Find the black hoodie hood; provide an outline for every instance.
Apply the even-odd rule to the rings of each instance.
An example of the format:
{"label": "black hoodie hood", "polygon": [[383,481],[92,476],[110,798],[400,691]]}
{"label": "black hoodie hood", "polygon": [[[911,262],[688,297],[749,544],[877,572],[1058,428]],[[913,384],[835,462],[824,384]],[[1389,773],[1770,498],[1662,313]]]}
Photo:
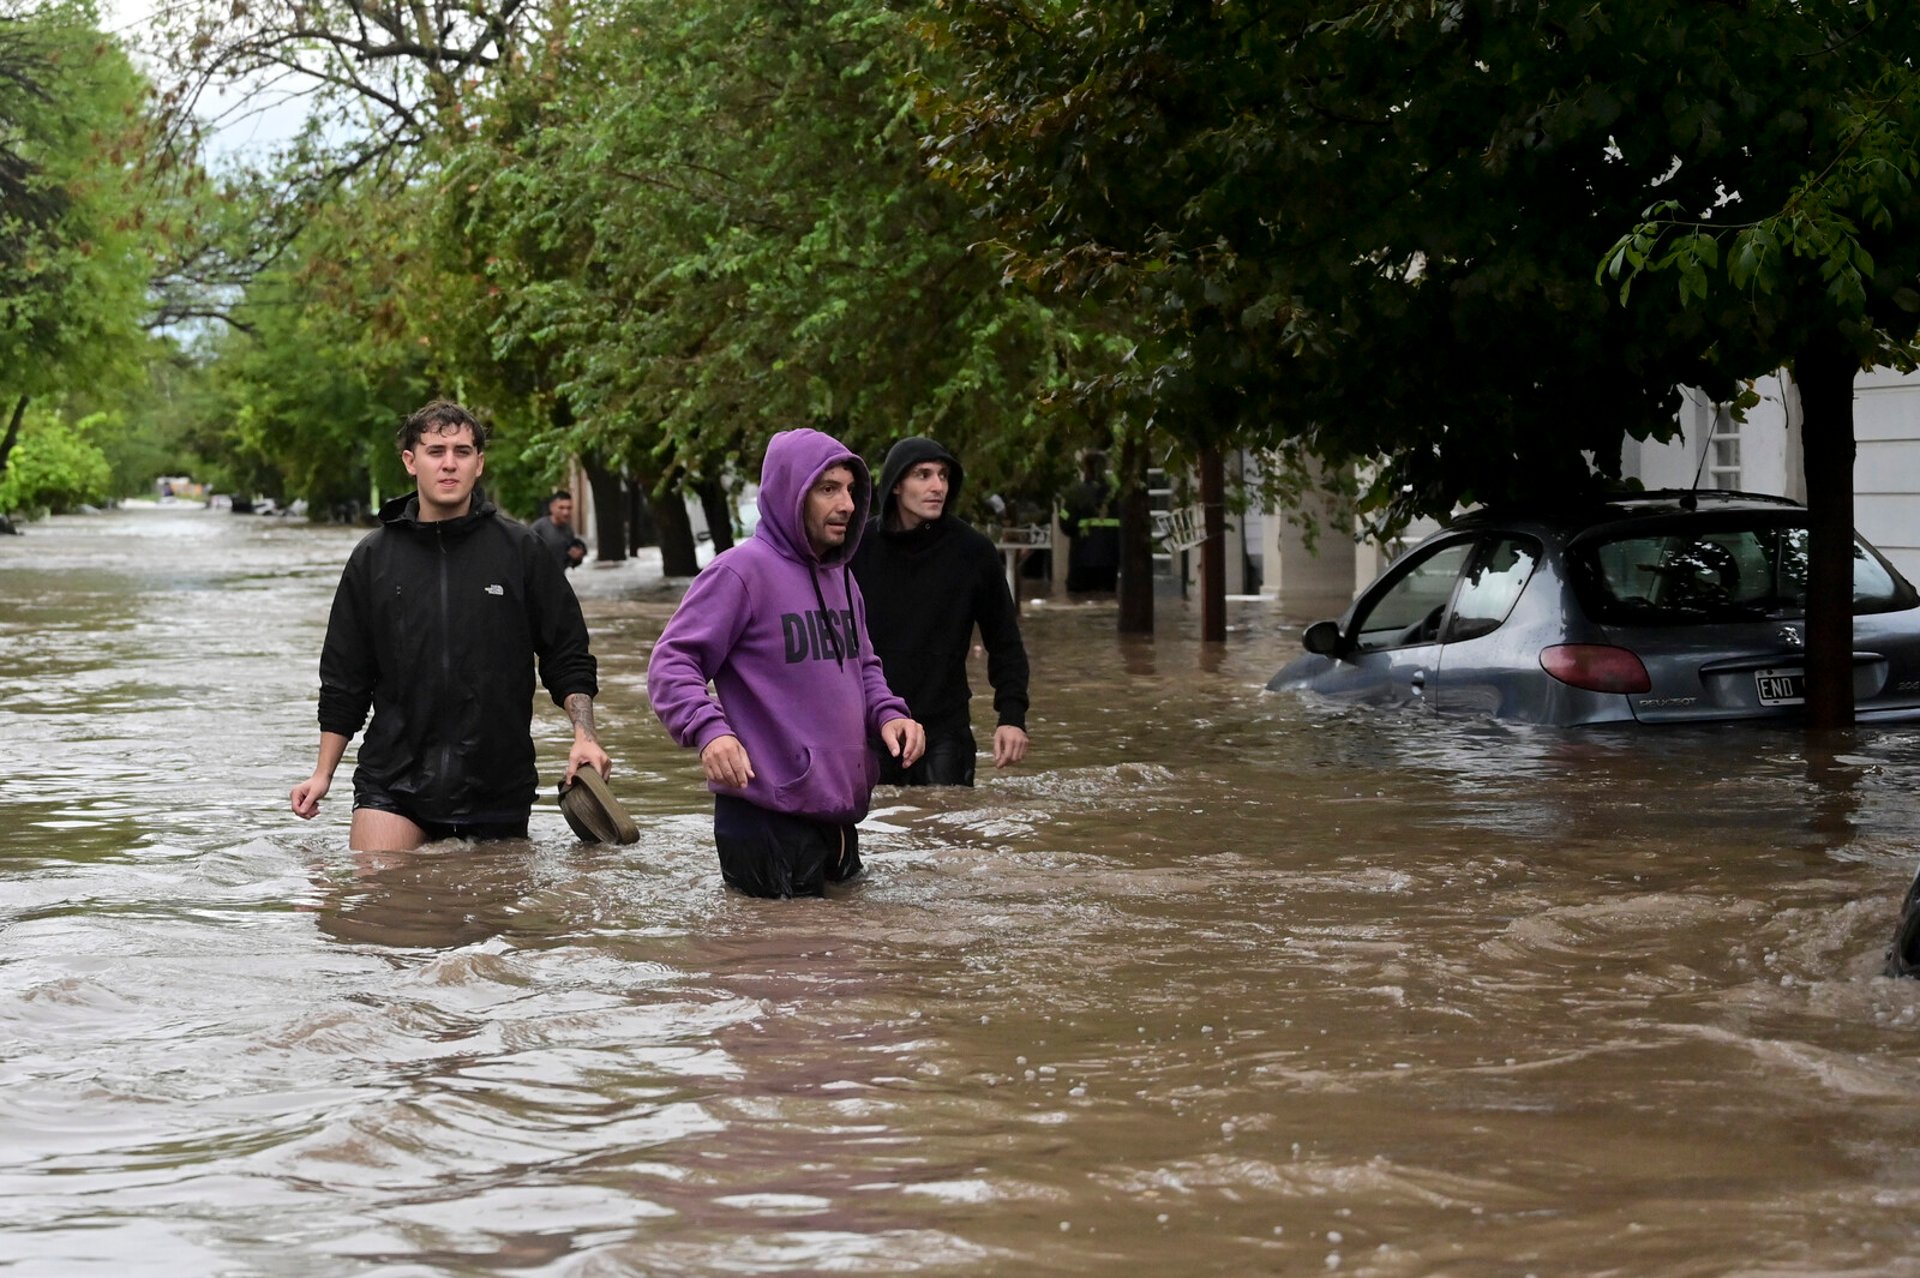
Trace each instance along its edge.
{"label": "black hoodie hood", "polygon": [[902,439],[890,449],[883,464],[879,489],[879,525],[882,530],[896,529],[898,524],[895,490],[902,477],[915,465],[929,461],[941,461],[947,464],[949,472],[949,489],[941,520],[952,517],[960,502],[964,476],[963,469],[957,458],[941,445],[928,438],[915,436]]}

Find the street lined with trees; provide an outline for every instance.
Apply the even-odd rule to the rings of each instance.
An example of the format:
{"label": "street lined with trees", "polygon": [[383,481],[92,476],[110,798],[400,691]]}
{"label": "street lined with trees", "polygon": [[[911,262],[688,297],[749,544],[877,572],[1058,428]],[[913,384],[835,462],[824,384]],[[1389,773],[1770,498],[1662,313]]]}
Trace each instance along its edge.
{"label": "street lined with trees", "polygon": [[[691,570],[682,493],[713,500],[777,428],[813,423],[874,454],[905,433],[933,434],[968,456],[972,491],[1045,502],[1072,482],[1083,449],[1113,456],[1130,554],[1144,554],[1146,468],[1200,475],[1212,518],[1247,495],[1216,492],[1219,457],[1240,448],[1271,458],[1269,495],[1284,501],[1331,475],[1375,532],[1466,503],[1566,493],[1617,477],[1622,439],[1669,437],[1683,384],[1738,406],[1755,378],[1786,366],[1802,387],[1815,534],[1812,699],[1844,722],[1852,375],[1869,362],[1909,367],[1920,310],[1914,23],[1883,4],[1796,0],[1744,4],[1169,2],[664,0],[273,0],[171,5],[124,51],[82,2],[0,11],[0,392],[10,420],[0,459],[0,507],[57,506],[142,482],[115,466],[153,465],[335,510],[396,487],[391,424],[433,392],[461,397],[499,427],[489,477],[506,507],[527,511],[571,456],[593,476],[602,555],[624,554],[651,504],[671,569]],[[267,163],[206,167],[199,103],[238,84],[303,96],[310,125]],[[75,445],[111,459],[109,478],[21,487]],[[1134,591],[1122,619],[1150,628],[1151,596]]]}

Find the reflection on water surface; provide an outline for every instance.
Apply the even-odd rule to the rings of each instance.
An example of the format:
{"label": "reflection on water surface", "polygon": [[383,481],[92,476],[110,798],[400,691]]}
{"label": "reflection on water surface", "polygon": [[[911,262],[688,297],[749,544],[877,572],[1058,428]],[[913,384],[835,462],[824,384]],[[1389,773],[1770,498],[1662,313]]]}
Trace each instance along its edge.
{"label": "reflection on water surface", "polygon": [[[677,595],[635,569],[575,573],[603,664],[601,712],[621,794],[646,831],[634,848],[581,847],[551,806],[535,812],[532,841],[381,857],[346,852],[344,784],[311,826],[286,812],[285,792],[312,764],[314,669],[332,583],[356,533],[189,509],[52,520],[0,545],[0,1177],[5,1254],[25,1272],[178,1274],[899,1272],[1511,1274],[1916,1274],[1920,985],[1875,976],[1912,863],[1917,733],[1862,730],[1817,753],[1793,731],[1561,732],[1364,713],[1261,692],[1306,619],[1266,604],[1236,604],[1232,644],[1204,659],[1175,600],[1152,643],[1116,641],[1111,608],[1050,603],[1025,614],[1037,672],[1031,765],[964,791],[878,793],[866,881],[822,903],[756,902],[722,892],[692,755],[671,748],[643,704],[644,660]],[[548,705],[536,719],[547,772],[565,758],[564,720]]]}

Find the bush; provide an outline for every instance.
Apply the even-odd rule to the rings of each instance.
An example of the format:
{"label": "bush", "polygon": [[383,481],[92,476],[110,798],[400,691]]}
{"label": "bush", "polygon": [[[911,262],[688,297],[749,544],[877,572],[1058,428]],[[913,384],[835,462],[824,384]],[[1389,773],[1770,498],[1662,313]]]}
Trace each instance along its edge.
{"label": "bush", "polygon": [[0,473],[0,513],[48,508],[58,512],[83,503],[105,502],[111,494],[112,471],[105,453],[89,439],[84,425],[73,425],[57,419],[34,417],[24,423],[18,441],[8,457],[4,473]]}

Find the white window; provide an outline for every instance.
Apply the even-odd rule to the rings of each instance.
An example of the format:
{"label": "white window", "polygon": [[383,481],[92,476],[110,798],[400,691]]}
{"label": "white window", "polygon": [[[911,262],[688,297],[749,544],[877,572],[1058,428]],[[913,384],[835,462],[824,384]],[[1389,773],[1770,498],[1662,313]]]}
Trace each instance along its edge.
{"label": "white window", "polygon": [[1728,405],[1716,404],[1711,407],[1712,414],[1706,461],[1706,486],[1723,490],[1737,490],[1741,488],[1741,456],[1740,423],[1733,415]]}

